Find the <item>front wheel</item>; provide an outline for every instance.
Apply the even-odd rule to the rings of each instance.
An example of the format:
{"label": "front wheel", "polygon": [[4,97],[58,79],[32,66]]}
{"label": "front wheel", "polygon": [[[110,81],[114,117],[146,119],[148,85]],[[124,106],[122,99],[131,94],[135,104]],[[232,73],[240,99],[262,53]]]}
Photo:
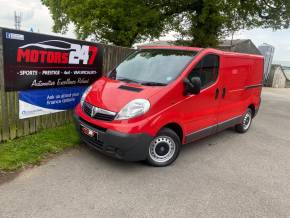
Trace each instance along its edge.
{"label": "front wheel", "polygon": [[252,110],[249,108],[248,108],[245,114],[242,119],[242,122],[239,124],[235,126],[235,130],[239,133],[244,133],[248,131],[251,125],[253,116]]}
{"label": "front wheel", "polygon": [[160,167],[168,166],[169,165],[175,161],[180,151],[181,143],[179,138],[176,133],[172,130],[168,128],[163,128],[158,134],[151,142],[149,146],[147,158],[148,163],[153,166]]}

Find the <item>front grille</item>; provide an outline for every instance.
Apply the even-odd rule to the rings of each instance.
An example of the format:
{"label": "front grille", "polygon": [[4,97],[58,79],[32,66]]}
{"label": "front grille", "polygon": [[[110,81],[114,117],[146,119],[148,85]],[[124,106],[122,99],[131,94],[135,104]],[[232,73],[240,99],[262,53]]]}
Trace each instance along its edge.
{"label": "front grille", "polygon": [[94,130],[97,131],[98,130],[102,132],[106,132],[107,129],[99,126],[93,125],[80,117],[79,118],[80,122],[81,120],[81,124],[85,124],[85,126],[89,127],[89,128]]}
{"label": "front grille", "polygon": [[89,116],[91,116],[92,107],[93,106],[89,104],[85,102],[84,101],[83,106],[82,108],[85,113]]}
{"label": "front grille", "polygon": [[[95,119],[107,121],[111,121],[115,119],[116,113],[99,108],[96,107],[86,102],[84,102],[82,108],[83,112],[89,116]],[[92,110],[95,110],[93,109],[97,109],[100,111],[96,113],[93,113],[93,117],[92,114]]]}

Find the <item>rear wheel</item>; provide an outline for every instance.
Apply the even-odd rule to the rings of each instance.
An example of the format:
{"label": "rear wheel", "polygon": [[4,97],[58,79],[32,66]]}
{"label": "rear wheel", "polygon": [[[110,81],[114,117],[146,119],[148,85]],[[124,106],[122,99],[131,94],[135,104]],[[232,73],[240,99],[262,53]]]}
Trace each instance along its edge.
{"label": "rear wheel", "polygon": [[176,133],[172,130],[168,128],[163,128],[158,134],[151,142],[149,146],[147,158],[148,163],[153,166],[160,167],[168,166],[169,165],[175,161],[180,151],[181,143],[179,138]]}
{"label": "rear wheel", "polygon": [[235,130],[239,133],[244,133],[248,131],[251,125],[253,116],[252,110],[249,108],[248,108],[244,116],[243,117],[242,122],[239,124],[235,126]]}

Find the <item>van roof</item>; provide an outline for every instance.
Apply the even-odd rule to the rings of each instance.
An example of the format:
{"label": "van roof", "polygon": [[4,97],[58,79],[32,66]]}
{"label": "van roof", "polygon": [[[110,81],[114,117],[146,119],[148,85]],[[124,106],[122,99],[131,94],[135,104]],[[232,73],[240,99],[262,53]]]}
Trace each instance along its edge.
{"label": "van roof", "polygon": [[179,46],[142,46],[138,48],[142,49],[140,50],[151,49],[162,49],[166,50],[167,49],[176,50],[193,51],[199,52],[203,50],[211,52],[209,51],[211,51],[221,55],[229,56],[242,57],[247,57],[263,59],[264,58],[262,55],[258,55],[241,53],[225,51],[217,49],[211,48],[201,48],[197,47]]}

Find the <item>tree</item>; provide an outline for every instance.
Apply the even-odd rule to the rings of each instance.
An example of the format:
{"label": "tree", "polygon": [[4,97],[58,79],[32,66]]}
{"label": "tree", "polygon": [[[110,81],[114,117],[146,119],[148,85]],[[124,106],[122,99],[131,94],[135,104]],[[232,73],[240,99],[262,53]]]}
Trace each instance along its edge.
{"label": "tree", "polygon": [[79,38],[84,39],[90,36],[101,42],[108,42],[122,46],[131,46],[135,43],[148,38],[157,38],[171,30],[178,32],[182,38],[189,39],[190,45],[205,47],[209,46],[213,47],[217,45],[219,39],[225,36],[241,29],[249,29],[257,27],[278,29],[285,28],[289,28],[290,18],[290,0],[187,0],[42,0],[43,4],[49,8],[54,22],[53,30],[56,32],[66,32],[70,21],[76,26],[76,32]]}
{"label": "tree", "polygon": [[272,28],[275,30],[283,28],[289,28],[290,16],[290,0],[207,0],[193,1],[179,0],[178,3],[170,1],[171,5],[170,8],[175,11],[177,8],[180,13],[173,15],[171,19],[173,19],[171,28],[182,34],[180,35],[190,39],[190,45],[205,47],[216,47],[219,39],[242,29],[251,29],[256,27],[267,28]]}
{"label": "tree", "polygon": [[68,25],[71,21],[75,25],[78,38],[85,39],[89,36],[92,36],[96,41],[107,42],[122,46],[130,46],[136,42],[149,37],[152,38],[156,38],[160,36],[164,26],[159,18],[159,10],[148,7],[145,2],[138,0],[41,0],[50,10],[54,23],[53,31],[63,33],[67,31]]}
{"label": "tree", "polygon": [[223,9],[220,4],[217,3],[217,0],[204,0],[202,1],[198,0],[194,1],[190,1],[180,0],[178,5],[172,6],[172,9],[177,8],[178,11],[182,12],[178,14],[173,14],[171,17],[172,21],[170,22],[172,30],[175,30],[183,36],[191,40],[186,43],[193,46],[207,47],[209,46],[213,47],[218,44],[218,40],[223,34],[223,25],[226,21],[225,17],[221,15]]}

